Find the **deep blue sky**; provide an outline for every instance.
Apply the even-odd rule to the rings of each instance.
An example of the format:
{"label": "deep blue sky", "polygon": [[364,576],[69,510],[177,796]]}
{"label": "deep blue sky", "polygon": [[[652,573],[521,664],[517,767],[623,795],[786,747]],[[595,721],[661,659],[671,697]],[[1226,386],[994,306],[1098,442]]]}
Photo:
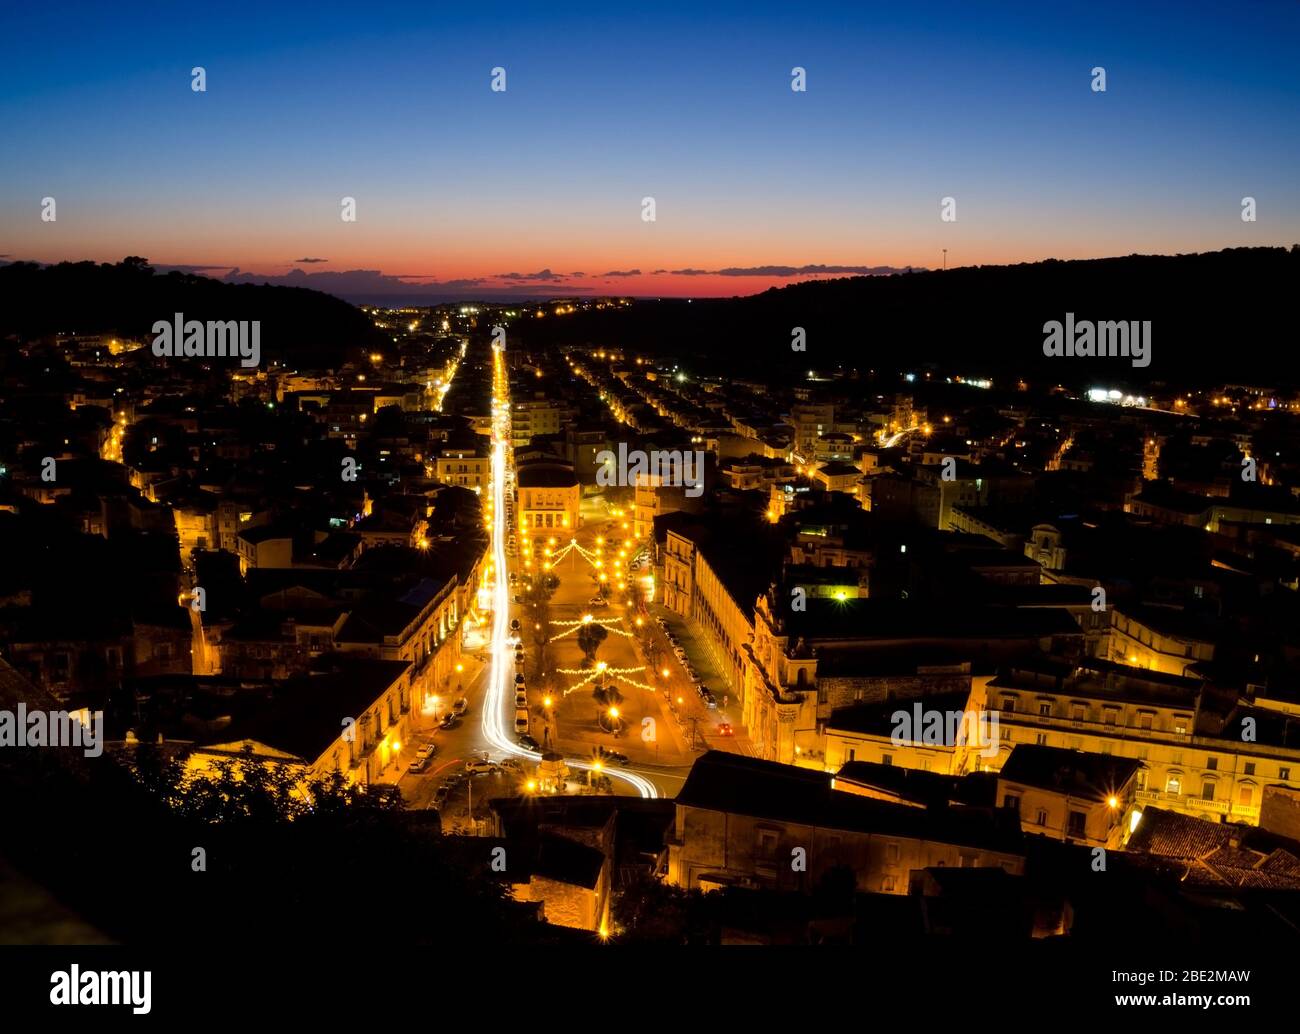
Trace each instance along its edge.
{"label": "deep blue sky", "polygon": [[[565,283],[564,276],[582,270],[586,286],[680,293],[746,293],[788,278],[717,271],[760,267],[937,265],[946,246],[950,265],[1300,241],[1300,4],[982,4],[653,6],[629,12],[598,5],[267,4],[214,6],[169,4],[62,4],[0,14],[0,253],[45,261],[144,254],[157,263],[233,267],[264,273],[364,270],[474,282]],[[358,222],[344,225],[337,214],[344,194],[358,198]],[[1108,92],[1095,95],[1088,86],[1093,65],[1106,66]],[[1241,223],[1240,198],[1258,198],[1259,222]],[[791,66],[808,69],[808,93],[790,92]],[[940,197],[957,198],[957,223],[938,220]],[[191,66],[207,68],[208,93],[189,90]],[[40,198],[57,198],[58,223],[40,222]],[[491,67],[507,68],[507,93],[488,90]],[[657,222],[640,221],[640,199],[656,197]]]}

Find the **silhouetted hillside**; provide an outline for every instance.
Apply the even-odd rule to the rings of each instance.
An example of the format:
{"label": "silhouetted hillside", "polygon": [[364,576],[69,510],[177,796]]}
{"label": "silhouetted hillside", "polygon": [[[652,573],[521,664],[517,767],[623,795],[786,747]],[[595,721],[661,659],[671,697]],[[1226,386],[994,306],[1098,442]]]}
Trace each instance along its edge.
{"label": "silhouetted hillside", "polygon": [[[592,311],[556,320],[527,321],[515,327],[526,342],[620,346],[685,356],[724,373],[847,367],[898,372],[934,362],[946,372],[974,375],[1017,376],[1066,383],[1090,381],[1098,375],[1135,386],[1164,380],[1203,379],[1258,383],[1300,380],[1292,302],[1300,285],[1300,247],[1254,248],[1175,256],[1141,256],[981,267],[801,283],[747,298],[646,301],[624,309]],[[1144,369],[1123,358],[1044,357],[1044,322],[1063,319],[1068,311],[1078,320],[1151,320],[1152,362]],[[807,352],[791,352],[793,327],[807,330]]]}
{"label": "silhouetted hillside", "polygon": [[131,257],[118,264],[71,263],[43,266],[24,262],[0,266],[0,295],[6,302],[0,309],[0,338],[16,334],[24,340],[60,333],[109,333],[151,342],[153,323],[181,311],[188,320],[260,320],[263,366],[277,360],[288,365],[336,367],[354,350],[363,349],[378,338],[373,324],[355,307],[330,295],[305,289],[259,285],[231,285],[208,277],[176,272],[156,275],[143,259]]}

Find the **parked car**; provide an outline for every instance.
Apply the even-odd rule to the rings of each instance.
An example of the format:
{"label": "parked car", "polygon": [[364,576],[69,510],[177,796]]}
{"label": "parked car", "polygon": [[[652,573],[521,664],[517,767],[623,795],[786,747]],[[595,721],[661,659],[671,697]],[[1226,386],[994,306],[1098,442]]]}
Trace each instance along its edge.
{"label": "parked car", "polygon": [[437,745],[433,743],[428,743],[420,746],[416,751],[417,758],[424,758],[426,759],[434,757],[437,753],[438,749]]}
{"label": "parked car", "polygon": [[509,572],[509,581],[513,586],[517,581],[517,572]]}
{"label": "parked car", "polygon": [[504,758],[499,764],[502,769],[514,772],[522,773],[525,770],[523,764],[518,758]]}
{"label": "parked car", "polygon": [[526,733],[518,733],[516,737],[517,743],[524,748],[533,751],[540,751],[540,746],[534,738]]}
{"label": "parked car", "polygon": [[593,597],[588,600],[588,605],[594,607],[603,607],[608,605],[607,600],[603,597],[598,595]]}
{"label": "parked car", "polygon": [[716,708],[717,704],[716,699],[709,689],[705,686],[700,686],[699,691],[699,695],[707,707],[711,709]]}
{"label": "parked car", "polygon": [[423,772],[430,766],[430,759],[427,757],[418,757],[409,764],[407,770],[409,773],[418,774]]}
{"label": "parked car", "polygon": [[526,693],[521,690],[516,690],[515,705],[517,710],[522,709],[526,710],[528,705],[527,704]]}
{"label": "parked car", "polygon": [[464,716],[468,709],[468,700],[463,697],[456,700],[453,704],[452,713],[459,717]]}
{"label": "parked car", "polygon": [[517,734],[528,733],[530,726],[530,718],[527,709],[516,709],[515,722],[515,730]]}
{"label": "parked car", "polygon": [[518,633],[521,627],[519,619],[516,618],[511,620],[510,625],[510,631],[514,633]]}
{"label": "parked car", "polygon": [[717,731],[720,736],[733,736],[733,730],[730,723],[722,722],[717,727]]}
{"label": "parked car", "polygon": [[447,713],[438,724],[440,728],[446,730],[454,728],[461,723],[460,717],[453,713]]}
{"label": "parked car", "polygon": [[472,775],[492,774],[500,771],[500,767],[494,762],[487,759],[479,758],[471,758],[465,762],[465,771]]}
{"label": "parked car", "polygon": [[521,687],[524,685],[525,681],[523,674],[517,673],[514,680],[516,686]]}

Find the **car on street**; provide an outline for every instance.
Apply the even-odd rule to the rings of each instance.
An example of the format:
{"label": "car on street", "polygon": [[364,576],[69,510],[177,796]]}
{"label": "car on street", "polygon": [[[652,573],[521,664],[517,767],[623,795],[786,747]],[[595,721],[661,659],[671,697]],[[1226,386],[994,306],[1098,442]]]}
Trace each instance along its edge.
{"label": "car on street", "polygon": [[456,717],[464,716],[468,709],[468,700],[463,697],[456,700],[453,705],[452,712]]}
{"label": "car on street", "polygon": [[479,758],[471,758],[465,762],[465,771],[472,775],[492,774],[500,771],[500,767],[494,762],[487,759]]}
{"label": "car on street", "polygon": [[428,743],[420,746],[416,751],[417,758],[432,758],[437,754],[438,748],[436,744],[432,743]]}
{"label": "car on street", "polygon": [[430,759],[427,757],[418,757],[408,765],[407,772],[416,774],[424,772],[430,766]]}
{"label": "car on street", "polygon": [[440,728],[446,730],[454,728],[461,724],[461,718],[452,712],[443,717],[439,724]]}
{"label": "car on street", "polygon": [[518,579],[516,572],[509,572],[509,581],[512,585],[516,583]]}
{"label": "car on street", "polygon": [[525,733],[529,731],[530,725],[530,719],[528,711],[523,708],[517,708],[515,716],[515,729],[516,733]]}
{"label": "car on street", "polygon": [[516,673],[514,681],[516,686],[521,687],[524,685],[525,681],[524,675],[521,673]]}
{"label": "car on street", "polygon": [[522,773],[524,769],[523,763],[517,758],[509,757],[500,761],[499,764],[502,769],[514,772]]}
{"label": "car on street", "polygon": [[599,750],[599,757],[604,760],[613,762],[622,766],[627,766],[630,762],[628,756],[620,752],[606,748],[601,747]]}
{"label": "car on street", "polygon": [[608,605],[607,600],[601,596],[594,596],[588,600],[588,605],[594,607],[604,607]]}
{"label": "car on street", "polygon": [[706,706],[711,709],[716,708],[717,704],[716,699],[707,686],[700,685],[699,690],[699,694]]}
{"label": "car on street", "polygon": [[521,627],[519,619],[516,618],[511,620],[510,625],[510,631],[513,633],[518,633]]}
{"label": "car on street", "polygon": [[527,709],[527,702],[526,693],[521,689],[517,689],[515,697],[515,703],[516,709]]}
{"label": "car on street", "polygon": [[517,744],[522,747],[528,750],[535,751],[540,751],[540,744],[530,735],[526,733],[519,733],[516,737]]}
{"label": "car on street", "polygon": [[523,605],[523,599],[520,594],[515,594],[512,598],[512,602],[516,605]]}
{"label": "car on street", "polygon": [[724,721],[717,726],[717,731],[720,736],[733,736],[733,730],[731,724]]}

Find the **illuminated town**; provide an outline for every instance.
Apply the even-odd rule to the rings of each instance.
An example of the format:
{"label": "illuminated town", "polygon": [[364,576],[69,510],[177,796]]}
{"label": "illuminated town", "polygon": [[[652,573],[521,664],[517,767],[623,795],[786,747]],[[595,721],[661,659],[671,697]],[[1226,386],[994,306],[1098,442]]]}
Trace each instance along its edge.
{"label": "illuminated town", "polygon": [[[406,963],[441,986],[482,949],[538,976],[538,995],[584,951],[626,969],[634,948],[850,947],[873,983],[949,947],[973,966],[1065,974],[1113,1009],[1137,985],[1211,983],[1220,1008],[1259,958],[1290,959],[1300,939],[1300,375],[1293,315],[1300,256],[1294,125],[1296,17],[1270,10],[1252,30],[1203,11],[1166,42],[1117,9],[1105,28],[1026,8],[1019,15],[864,11],[625,15],[377,11],[362,33],[292,5],[249,24],[229,13],[80,15],[84,36],[49,41],[16,15],[1,116],[23,160],[1,167],[0,435],[0,943],[152,950],[168,965],[241,998],[270,945],[379,1012],[373,990]],[[112,975],[43,965],[51,1006],[101,1004]],[[161,125],[177,133],[173,157],[152,164]],[[709,994],[753,997],[749,974]],[[1060,155],[1126,155],[1085,170]]]}

